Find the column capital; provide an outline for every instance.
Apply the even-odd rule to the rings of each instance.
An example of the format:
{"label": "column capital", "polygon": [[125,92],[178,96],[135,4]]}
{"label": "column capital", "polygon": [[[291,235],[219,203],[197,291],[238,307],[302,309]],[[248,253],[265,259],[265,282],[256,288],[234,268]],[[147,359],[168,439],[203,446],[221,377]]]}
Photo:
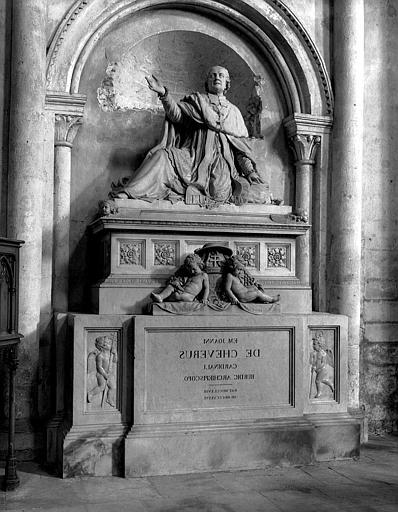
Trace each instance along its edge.
{"label": "column capital", "polygon": [[316,135],[304,134],[297,134],[289,137],[289,145],[294,153],[296,166],[306,165],[315,165],[315,158],[317,150],[321,142],[321,137]]}
{"label": "column capital", "polygon": [[330,133],[333,125],[333,120],[331,116],[315,116],[310,114],[294,113],[283,120],[286,133],[289,138],[297,134],[316,135],[321,136]]}
{"label": "column capital", "polygon": [[55,114],[55,133],[54,146],[63,146],[72,147],[74,139],[80,126],[82,123],[82,115]]}
{"label": "column capital", "polygon": [[85,106],[87,99],[86,95],[78,94],[68,94],[64,92],[48,91],[47,90],[45,98],[45,108],[56,113],[62,114],[77,115],[83,115]]}

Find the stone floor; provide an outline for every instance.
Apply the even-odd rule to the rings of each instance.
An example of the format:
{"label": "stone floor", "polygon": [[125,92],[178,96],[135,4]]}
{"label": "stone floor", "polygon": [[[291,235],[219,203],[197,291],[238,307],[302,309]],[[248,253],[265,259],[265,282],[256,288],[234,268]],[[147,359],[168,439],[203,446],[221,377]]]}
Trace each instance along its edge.
{"label": "stone floor", "polygon": [[[20,487],[15,491],[7,493],[0,491],[0,510],[24,512],[32,511],[81,512],[227,512],[345,512],[398,512],[398,436],[383,437],[372,437],[362,449],[361,459],[357,460],[331,462],[299,467],[275,467],[262,470],[151,477],[135,479],[111,478],[92,478],[88,477],[62,480],[51,476],[32,464],[20,464],[18,473],[21,481]],[[0,469],[0,477],[4,475],[4,469]]]}

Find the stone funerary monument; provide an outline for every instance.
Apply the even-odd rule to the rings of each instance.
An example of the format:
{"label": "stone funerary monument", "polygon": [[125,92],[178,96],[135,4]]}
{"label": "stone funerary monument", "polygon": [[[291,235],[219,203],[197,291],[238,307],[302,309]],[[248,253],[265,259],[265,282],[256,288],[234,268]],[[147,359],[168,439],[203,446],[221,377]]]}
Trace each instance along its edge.
{"label": "stone funerary monument", "polygon": [[[48,427],[48,458],[63,476],[88,475],[123,475],[131,477],[192,472],[260,468],[270,464],[302,464],[359,454],[359,424],[347,413],[347,317],[323,313],[329,158],[329,142],[334,104],[327,72],[319,53],[296,18],[281,2],[236,2],[234,9],[225,2],[196,1],[190,6],[174,1],[172,9],[163,2],[79,3],[78,16],[67,18],[61,36],[50,49],[48,108],[55,113],[55,197],[60,221],[66,210],[74,222],[56,224],[55,264],[59,312],[68,290],[76,311],[57,315],[57,415]],[[65,262],[69,249],[73,244],[72,261]],[[69,186],[74,200],[64,192]]]}

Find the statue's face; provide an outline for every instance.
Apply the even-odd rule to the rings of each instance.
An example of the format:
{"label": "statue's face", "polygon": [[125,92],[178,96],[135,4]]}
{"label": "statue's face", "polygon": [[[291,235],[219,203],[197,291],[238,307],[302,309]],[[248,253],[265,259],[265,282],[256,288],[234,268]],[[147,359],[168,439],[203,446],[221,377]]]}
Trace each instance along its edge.
{"label": "statue's face", "polygon": [[209,71],[207,78],[207,88],[210,93],[215,94],[221,94],[225,91],[227,83],[229,79],[229,75],[228,71],[224,68],[220,66],[213,66]]}
{"label": "statue's face", "polygon": [[107,337],[102,337],[104,338],[99,339],[96,344],[97,348],[101,349],[110,350],[110,349],[112,345],[112,341],[111,339]]}

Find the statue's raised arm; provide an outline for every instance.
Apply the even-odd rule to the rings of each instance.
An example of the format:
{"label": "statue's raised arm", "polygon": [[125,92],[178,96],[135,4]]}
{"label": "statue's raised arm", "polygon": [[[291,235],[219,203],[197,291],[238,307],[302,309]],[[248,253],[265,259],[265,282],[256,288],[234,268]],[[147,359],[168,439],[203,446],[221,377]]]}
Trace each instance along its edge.
{"label": "statue's raised arm", "polygon": [[166,92],[166,89],[162,83],[158,78],[153,75],[149,75],[144,78],[147,82],[149,89],[155,92],[160,96],[164,96]]}
{"label": "statue's raised arm", "polygon": [[260,175],[257,171],[251,148],[247,130],[241,113],[237,107],[227,100],[225,95],[230,87],[230,77],[227,69],[220,66],[213,66],[207,74],[204,93],[195,92],[176,103],[160,79],[153,75],[145,76],[149,89],[157,93],[165,111],[166,117],[165,132],[161,143],[150,151],[141,166],[127,182],[113,188],[110,197],[140,199],[149,201],[169,199],[173,201],[180,200],[188,204],[214,205],[226,203],[242,204],[246,202],[263,203],[269,201],[268,192]]}

